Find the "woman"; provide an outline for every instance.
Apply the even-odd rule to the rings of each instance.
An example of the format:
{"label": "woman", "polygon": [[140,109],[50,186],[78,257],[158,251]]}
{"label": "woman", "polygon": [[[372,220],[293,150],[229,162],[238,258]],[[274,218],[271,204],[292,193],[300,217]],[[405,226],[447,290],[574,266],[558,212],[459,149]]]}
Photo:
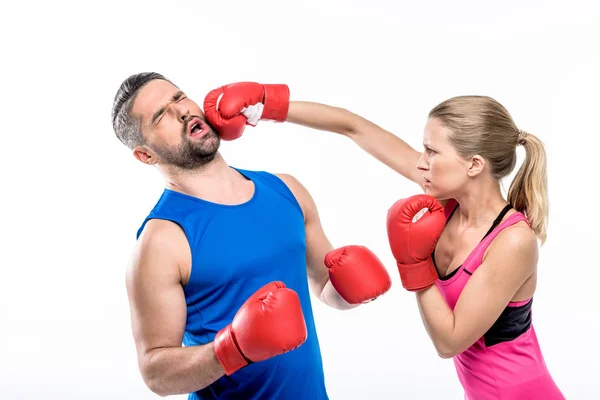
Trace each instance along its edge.
{"label": "woman", "polygon": [[[545,242],[548,217],[546,162],[543,144],[538,138],[519,129],[506,109],[492,98],[480,96],[461,96],[444,101],[431,110],[424,132],[422,154],[402,140],[369,121],[346,110],[315,103],[291,102],[286,121],[347,136],[370,154],[405,177],[423,186],[425,194],[399,201],[389,210],[388,231],[404,287],[415,292],[424,324],[440,356],[452,358],[467,399],[565,399],[547,370],[531,319],[532,300],[536,288],[538,244]],[[524,146],[526,156],[511,185],[506,199],[502,196],[500,180],[510,174],[516,165],[516,147]],[[422,217],[422,225],[411,218],[424,206],[431,212]]]}

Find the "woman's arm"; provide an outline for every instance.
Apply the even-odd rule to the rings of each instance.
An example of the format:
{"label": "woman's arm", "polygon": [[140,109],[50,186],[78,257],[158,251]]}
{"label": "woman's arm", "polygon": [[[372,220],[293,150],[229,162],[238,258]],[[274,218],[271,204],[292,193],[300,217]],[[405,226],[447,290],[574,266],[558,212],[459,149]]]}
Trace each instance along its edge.
{"label": "woman's arm", "polygon": [[381,162],[408,179],[420,185],[424,182],[422,176],[416,166],[421,154],[401,139],[370,121],[345,109],[311,102],[290,101],[289,108],[286,121],[314,129],[332,132],[346,136],[351,139],[364,150]]}
{"label": "woman's arm", "polygon": [[464,351],[485,334],[495,322],[515,294],[523,284],[534,272],[537,264],[538,250],[536,238],[528,227],[517,225],[501,233],[490,247],[484,261],[472,275],[462,292],[454,309],[450,309],[437,287],[434,285],[417,293],[417,299],[424,325],[440,356],[446,358],[452,357]]}

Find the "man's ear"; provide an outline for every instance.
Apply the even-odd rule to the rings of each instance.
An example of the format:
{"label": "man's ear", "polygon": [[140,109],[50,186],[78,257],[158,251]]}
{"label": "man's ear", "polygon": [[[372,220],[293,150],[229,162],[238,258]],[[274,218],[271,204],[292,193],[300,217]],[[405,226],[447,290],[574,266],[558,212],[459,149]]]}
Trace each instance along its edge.
{"label": "man's ear", "polygon": [[143,145],[141,146],[137,146],[133,149],[133,153],[136,159],[145,164],[152,165],[156,164],[158,161],[157,155],[150,149]]}
{"label": "man's ear", "polygon": [[486,162],[484,158],[479,155],[475,155],[473,156],[472,156],[468,166],[468,170],[467,173],[469,177],[474,177],[480,174],[483,170],[485,166]]}

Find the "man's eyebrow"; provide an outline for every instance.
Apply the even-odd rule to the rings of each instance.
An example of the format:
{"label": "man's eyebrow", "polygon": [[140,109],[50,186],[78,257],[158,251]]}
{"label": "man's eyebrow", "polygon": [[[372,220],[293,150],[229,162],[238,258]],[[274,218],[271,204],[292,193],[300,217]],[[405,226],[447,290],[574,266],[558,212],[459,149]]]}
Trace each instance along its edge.
{"label": "man's eyebrow", "polygon": [[152,120],[151,118],[151,123],[154,124],[156,120],[159,116],[165,112],[167,105],[171,103],[171,102],[175,102],[179,100],[184,95],[183,91],[179,91],[173,95],[168,104],[159,108],[153,115]]}

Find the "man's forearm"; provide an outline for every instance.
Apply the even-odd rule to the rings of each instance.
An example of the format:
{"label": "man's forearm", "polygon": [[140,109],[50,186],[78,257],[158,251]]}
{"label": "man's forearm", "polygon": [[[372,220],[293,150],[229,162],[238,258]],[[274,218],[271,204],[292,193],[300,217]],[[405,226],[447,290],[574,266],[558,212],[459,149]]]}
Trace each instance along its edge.
{"label": "man's forearm", "polygon": [[154,392],[162,396],[191,393],[206,387],[224,375],[224,371],[215,354],[213,342],[204,345],[185,347],[156,349],[146,354],[145,359],[142,363],[141,368],[142,375],[147,386]]}
{"label": "man's forearm", "polygon": [[346,310],[354,308],[359,305],[350,304],[343,299],[336,290],[329,280],[324,287],[321,293],[321,301],[331,307],[337,309],[342,310]]}

